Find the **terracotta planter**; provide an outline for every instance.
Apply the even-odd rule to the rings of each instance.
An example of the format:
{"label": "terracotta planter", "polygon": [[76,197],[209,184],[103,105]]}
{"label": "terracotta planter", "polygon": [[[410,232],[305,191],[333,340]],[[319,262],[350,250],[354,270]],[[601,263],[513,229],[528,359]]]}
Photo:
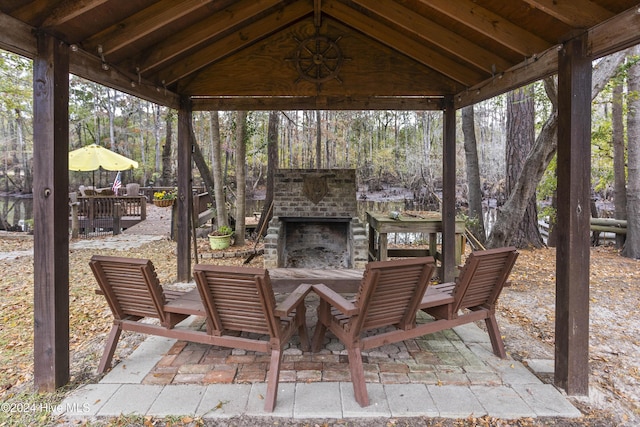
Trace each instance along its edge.
{"label": "terracotta planter", "polygon": [[159,207],[169,207],[173,205],[174,201],[174,199],[166,199],[158,200],[154,199],[153,201],[154,205],[158,206]]}
{"label": "terracotta planter", "polygon": [[217,236],[215,235],[209,235],[210,246],[212,250],[219,250],[229,248],[232,235],[230,234],[228,235]]}

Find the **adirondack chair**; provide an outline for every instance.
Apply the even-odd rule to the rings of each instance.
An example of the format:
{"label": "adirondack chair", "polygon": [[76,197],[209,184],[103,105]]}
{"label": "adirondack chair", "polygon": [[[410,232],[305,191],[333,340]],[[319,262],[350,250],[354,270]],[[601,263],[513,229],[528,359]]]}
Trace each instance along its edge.
{"label": "adirondack chair", "polygon": [[[282,303],[277,306],[268,272],[266,269],[243,267],[231,267],[199,264],[194,267],[194,277],[205,308],[208,329],[222,341],[226,346],[271,353],[270,366],[267,377],[267,395],[265,399],[265,411],[273,411],[277,397],[279,375],[282,359],[282,351],[294,334],[298,332],[303,350],[309,351],[309,339],[306,326],[304,298],[311,289],[311,285],[301,285]],[[270,341],[242,337],[222,336],[227,332],[242,332],[262,334],[270,336]]]}
{"label": "adirondack chair", "polygon": [[[97,372],[102,373],[109,367],[121,333],[124,330],[213,345],[271,353],[271,360],[265,409],[272,412],[275,405],[282,350],[295,332],[299,332],[303,349],[309,350],[309,341],[306,329],[304,298],[311,289],[311,285],[301,285],[288,296],[286,300],[276,306],[267,270],[254,268],[196,265],[194,273],[198,288],[188,292],[175,292],[164,290],[158,280],[151,260],[93,255],[90,266],[114,316],[113,324]],[[207,316],[207,331],[202,331],[174,327],[190,315]],[[238,332],[264,333],[270,336],[270,340],[241,336]],[[144,321],[151,318],[160,322],[151,323]]]}
{"label": "adirondack chair", "polygon": [[356,401],[363,407],[370,404],[365,382],[361,351],[407,339],[407,334],[414,328],[417,311],[435,268],[434,257],[421,257],[419,258],[372,262],[368,263],[355,300],[349,301],[323,284],[313,285],[314,291],[319,295],[318,320],[312,342],[312,351],[318,351],[323,344],[327,328],[344,344],[347,350],[351,377]]}
{"label": "adirondack chair", "polygon": [[[204,315],[201,302],[184,292],[172,291],[165,291],[159,283],[154,267],[150,260],[131,258],[103,256],[94,255],[91,259],[90,266],[98,283],[101,292],[105,297],[114,316],[113,325],[107,339],[106,346],[97,371],[102,373],[111,366],[112,358],[122,331],[124,330],[177,338],[184,338],[179,331],[170,332],[174,326],[192,314]],[[158,319],[160,323],[144,323],[139,320],[151,318]]]}
{"label": "adirondack chair", "polygon": [[439,284],[429,288],[420,304],[420,309],[434,317],[435,321],[421,325],[416,329],[430,333],[481,320],[485,321],[494,353],[501,358],[506,358],[506,353],[495,315],[495,309],[498,298],[518,257],[518,253],[515,247],[501,248],[477,251],[469,255],[455,282]]}

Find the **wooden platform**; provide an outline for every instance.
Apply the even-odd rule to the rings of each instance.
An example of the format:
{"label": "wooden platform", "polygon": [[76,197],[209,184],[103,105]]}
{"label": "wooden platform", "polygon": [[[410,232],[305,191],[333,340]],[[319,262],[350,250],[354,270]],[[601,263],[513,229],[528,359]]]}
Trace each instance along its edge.
{"label": "wooden platform", "polygon": [[316,284],[323,283],[335,291],[341,293],[354,293],[358,290],[364,271],[356,269],[317,269],[295,268],[271,268],[269,272],[274,292],[290,292],[302,283]]}

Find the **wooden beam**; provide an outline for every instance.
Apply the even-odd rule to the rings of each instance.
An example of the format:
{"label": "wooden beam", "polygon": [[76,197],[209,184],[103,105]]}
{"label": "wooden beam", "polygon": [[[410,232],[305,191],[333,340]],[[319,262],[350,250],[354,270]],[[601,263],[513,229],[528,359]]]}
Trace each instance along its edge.
{"label": "wooden beam", "polygon": [[90,37],[82,45],[88,52],[97,51],[98,47],[102,46],[102,53],[107,56],[139,40],[157,30],[168,25],[172,22],[205,7],[214,0],[183,0],[179,2],[172,0],[161,0],[124,20]]}
{"label": "wooden beam", "polygon": [[145,57],[144,53],[135,65],[143,75],[149,71],[160,67],[179,56],[198,46],[206,44],[211,40],[240,25],[273,8],[282,4],[283,0],[243,0],[232,5],[225,9],[223,13],[217,13],[208,18],[199,21],[185,30],[170,36],[148,49]]}
{"label": "wooden beam", "polygon": [[585,0],[560,1],[556,0],[523,0],[532,7],[541,11],[569,25],[574,28],[585,29],[593,26],[605,19],[611,18],[614,14],[601,7],[593,1]]}
{"label": "wooden beam", "polygon": [[275,32],[295,21],[312,12],[310,5],[305,2],[297,2],[277,13],[271,14],[242,29],[218,40],[214,43],[204,47],[193,54],[181,59],[179,63],[158,72],[156,77],[159,82],[164,81],[166,85],[170,85],[178,80],[187,76],[214,62]]}
{"label": "wooden beam", "polygon": [[456,168],[456,111],[454,107],[453,97],[445,97],[444,104],[443,133],[443,189],[442,212],[442,224],[443,228],[442,237],[442,267],[443,275],[440,279],[445,282],[451,282],[455,279],[456,253],[455,247],[456,243],[455,234]]}
{"label": "wooden beam", "polygon": [[557,72],[557,63],[558,59],[557,50],[561,45],[560,45],[524,61],[520,64],[483,82],[455,95],[455,102],[456,110],[471,105],[502,94],[514,89],[541,79],[554,74]]}
{"label": "wooden beam", "polygon": [[457,0],[453,2],[449,0],[419,0],[419,2],[451,18],[514,51],[528,58],[536,53],[542,52],[550,47],[550,43],[497,14],[478,5],[476,1],[470,0]]}
{"label": "wooden beam", "polygon": [[368,17],[356,10],[336,0],[324,0],[323,5],[323,12],[345,23],[366,35],[417,61],[422,64],[466,86],[470,86],[481,78],[483,74],[465,66],[454,60],[429,48],[419,41],[406,36],[374,19]]}
{"label": "wooden beam", "polygon": [[70,70],[72,74],[100,84],[149,101],[175,109],[179,109],[179,98],[177,94],[163,87],[120,70],[109,64],[104,63],[97,57],[79,49],[71,53]]}
{"label": "wooden beam", "polygon": [[[595,26],[589,30],[589,49],[591,56],[595,59],[608,55],[635,45],[640,44],[640,4],[618,15]],[[622,31],[619,29],[629,29],[629,31]]]}
{"label": "wooden beam", "polygon": [[564,49],[559,54],[558,101],[557,197],[564,202],[557,205],[556,288],[555,383],[570,395],[587,395],[589,371],[589,271],[590,249],[590,224],[591,86],[592,74],[591,59],[587,54],[587,34],[580,38],[576,38],[566,43]]}
{"label": "wooden beam", "polygon": [[69,87],[69,54],[67,45],[45,34],[41,34],[37,40],[38,51],[34,60],[33,83],[34,121],[33,187],[34,221],[36,225],[34,232],[34,380],[36,389],[40,391],[53,391],[69,381],[69,264],[68,207]]}
{"label": "wooden beam", "polygon": [[0,32],[0,48],[29,58],[34,58],[37,54],[37,44],[35,34],[32,27],[4,13],[0,12],[0,28],[3,28]]}
{"label": "wooden beam", "polygon": [[441,97],[374,97],[361,98],[340,97],[196,97],[192,99],[194,111],[261,111],[284,110],[312,110],[316,109],[327,110],[403,110],[408,111],[421,110],[428,110],[439,111],[443,109],[443,102]]}
{"label": "wooden beam", "polygon": [[187,282],[191,280],[191,248],[190,243],[191,239],[190,222],[192,206],[191,199],[192,161],[191,155],[192,151],[192,143],[191,139],[192,129],[192,112],[191,103],[188,97],[181,97],[180,107],[178,111],[178,186],[177,209],[177,280],[181,282]]}
{"label": "wooden beam", "polygon": [[510,68],[511,64],[503,58],[492,52],[488,51],[480,46],[431,20],[416,13],[412,10],[397,3],[383,2],[375,2],[360,0],[354,0],[355,3],[377,15],[379,20],[387,20],[408,31],[419,41],[423,41],[434,45],[468,63],[490,74],[503,71]]}

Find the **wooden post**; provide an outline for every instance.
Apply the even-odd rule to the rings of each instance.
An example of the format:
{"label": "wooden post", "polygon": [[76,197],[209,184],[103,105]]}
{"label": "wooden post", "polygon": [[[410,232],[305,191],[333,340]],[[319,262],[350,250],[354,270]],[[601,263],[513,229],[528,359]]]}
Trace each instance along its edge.
{"label": "wooden post", "polygon": [[68,115],[69,89],[69,55],[68,46],[52,37],[43,33],[37,36],[37,53],[33,65],[34,127],[33,186],[34,219],[34,385],[38,391],[53,391],[69,381],[69,294],[68,175],[69,120]]}
{"label": "wooden post", "polygon": [[455,228],[455,209],[456,159],[455,145],[456,135],[456,111],[454,107],[453,97],[447,96],[444,101],[444,105],[443,126],[444,130],[443,153],[443,189],[442,212],[442,268],[443,276],[441,279],[445,282],[452,282],[455,278],[456,241]]}
{"label": "wooden post", "polygon": [[117,235],[121,234],[121,219],[122,213],[121,204],[116,202],[113,206],[113,235]]}
{"label": "wooden post", "polygon": [[590,173],[591,81],[592,77],[591,60],[588,55],[586,34],[565,43],[559,54],[558,95],[558,105],[557,198],[563,202],[558,204],[557,215],[556,285],[555,383],[570,395],[588,395],[589,293],[590,229]]}
{"label": "wooden post", "polygon": [[192,151],[191,130],[191,123],[192,117],[191,102],[189,97],[185,96],[181,98],[181,103],[178,115],[178,190],[176,223],[177,227],[177,234],[175,238],[177,242],[177,280],[185,282],[191,279],[190,224],[190,214],[192,206],[190,202],[191,182],[192,177],[191,168],[191,155]]}

